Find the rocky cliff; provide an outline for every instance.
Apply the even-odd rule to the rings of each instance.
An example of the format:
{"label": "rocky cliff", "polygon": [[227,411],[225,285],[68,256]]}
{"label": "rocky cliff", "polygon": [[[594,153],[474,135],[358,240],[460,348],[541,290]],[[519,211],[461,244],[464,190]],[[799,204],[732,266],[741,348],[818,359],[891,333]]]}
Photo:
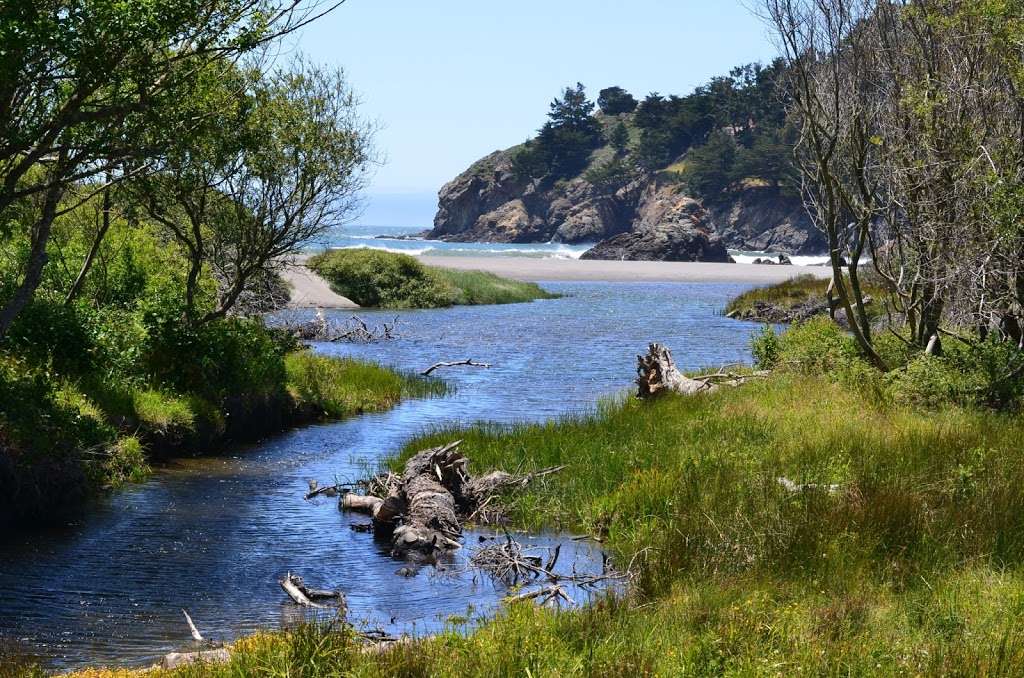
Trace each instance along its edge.
{"label": "rocky cliff", "polygon": [[769,250],[794,254],[815,254],[825,250],[824,238],[812,225],[798,200],[781,196],[775,189],[751,185],[703,202],[693,198],[669,172],[652,173],[615,189],[603,189],[581,176],[549,185],[517,177],[512,168],[512,149],[491,153],[443,187],[439,194],[439,208],[429,237],[441,240],[522,243],[533,242],[598,243],[585,258],[687,261],[729,261],[727,249]]}

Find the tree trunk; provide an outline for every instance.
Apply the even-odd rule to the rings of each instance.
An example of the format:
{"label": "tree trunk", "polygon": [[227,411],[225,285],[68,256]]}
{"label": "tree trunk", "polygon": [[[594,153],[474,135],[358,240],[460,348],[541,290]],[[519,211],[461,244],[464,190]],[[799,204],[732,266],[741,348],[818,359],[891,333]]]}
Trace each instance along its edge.
{"label": "tree trunk", "polygon": [[70,305],[79,294],[102,243],[111,225],[110,213],[111,209],[111,189],[109,184],[112,179],[108,174],[107,179],[108,184],[103,190],[102,219],[100,227],[84,260],[79,273],[67,294],[65,300],[65,305]]}
{"label": "tree trunk", "polygon": [[0,339],[4,338],[16,318],[33,297],[42,280],[42,274],[48,258],[46,250],[58,206],[63,193],[63,186],[58,185],[48,189],[45,195],[42,213],[33,228],[29,258],[21,284],[0,311]]}

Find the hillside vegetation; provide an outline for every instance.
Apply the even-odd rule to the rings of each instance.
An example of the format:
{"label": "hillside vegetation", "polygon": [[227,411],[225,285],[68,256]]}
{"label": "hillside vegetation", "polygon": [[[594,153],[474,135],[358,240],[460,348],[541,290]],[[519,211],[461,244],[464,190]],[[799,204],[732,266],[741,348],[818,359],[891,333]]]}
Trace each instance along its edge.
{"label": "hillside vegetation", "polygon": [[326,279],[337,293],[350,299],[361,306],[399,309],[404,308],[435,308],[459,305],[508,304],[558,297],[535,284],[507,279],[483,271],[462,271],[424,265],[411,256],[368,249],[342,249],[325,252],[310,259],[308,263],[309,267]]}

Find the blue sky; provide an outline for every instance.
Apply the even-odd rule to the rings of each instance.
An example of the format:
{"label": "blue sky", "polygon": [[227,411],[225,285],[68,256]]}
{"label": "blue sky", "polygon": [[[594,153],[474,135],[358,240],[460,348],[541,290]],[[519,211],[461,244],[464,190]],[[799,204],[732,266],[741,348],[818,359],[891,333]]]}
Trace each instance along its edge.
{"label": "blue sky", "polygon": [[521,0],[512,3],[489,0],[351,0],[292,39],[292,46],[318,62],[343,67],[363,102],[363,113],[382,124],[376,142],[386,161],[377,171],[370,190],[369,213],[376,209],[374,197],[395,194],[430,195],[481,155],[524,141],[544,122],[549,103],[565,86],[581,81],[594,98],[601,87],[620,84],[639,98],[649,92],[683,93],[738,64],[771,58],[775,51],[762,24],[737,0]]}

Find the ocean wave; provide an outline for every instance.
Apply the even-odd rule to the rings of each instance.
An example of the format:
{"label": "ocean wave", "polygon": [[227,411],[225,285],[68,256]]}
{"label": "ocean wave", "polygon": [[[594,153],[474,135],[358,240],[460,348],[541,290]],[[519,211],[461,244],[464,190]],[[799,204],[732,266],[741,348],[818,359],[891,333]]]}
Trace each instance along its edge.
{"label": "ocean wave", "polygon": [[[363,241],[374,241],[374,243],[362,242],[355,244],[336,244],[331,249],[367,249],[418,256],[426,254],[433,256],[470,257],[517,257],[567,259],[577,259],[593,245],[574,245],[543,243],[532,246],[526,245],[508,246],[480,243],[449,243],[441,241],[415,240],[398,240],[357,236],[351,236],[347,239]],[[413,243],[419,246],[409,246]]]}
{"label": "ocean wave", "polygon": [[[779,253],[773,252],[753,252],[731,251],[729,253],[736,262],[740,264],[752,264],[757,259],[761,258],[778,259]],[[819,266],[829,261],[828,255],[807,256],[787,255],[794,266]]]}

